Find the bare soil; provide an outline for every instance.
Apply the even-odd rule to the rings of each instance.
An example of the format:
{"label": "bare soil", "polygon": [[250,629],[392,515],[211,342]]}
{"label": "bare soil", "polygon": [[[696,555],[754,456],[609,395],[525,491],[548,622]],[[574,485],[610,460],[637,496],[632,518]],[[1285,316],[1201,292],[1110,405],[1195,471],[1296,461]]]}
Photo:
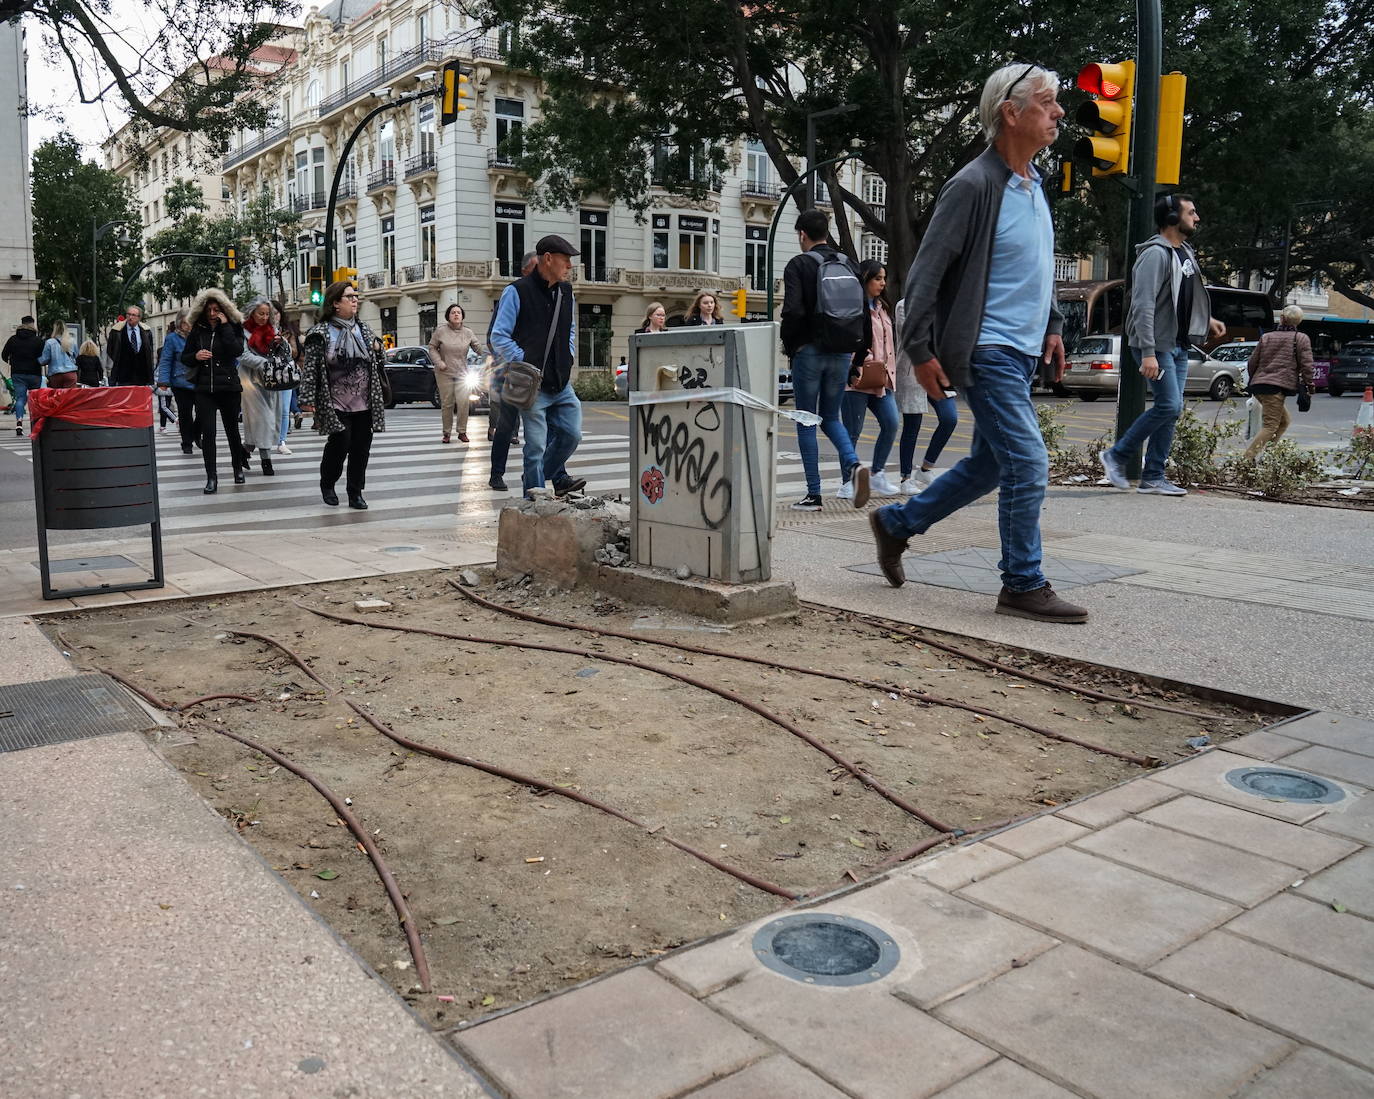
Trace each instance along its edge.
{"label": "bare soil", "polygon": [[[1120,750],[1170,761],[1194,753],[1186,739],[1205,734],[1216,744],[1274,718],[1154,688],[1123,674],[1110,677],[1058,658],[1041,660],[964,638],[946,638],[984,656],[1007,657],[1105,690],[1220,715],[1208,722],[1030,684],[921,645],[899,630],[809,609],[790,619],[718,631],[664,612],[621,605],[593,592],[557,592],[486,582],[482,595],[551,617],[644,632],[641,643],[534,625],[468,604],[439,571],[201,600],[158,611],[146,606],[67,615],[59,624],[63,642],[84,666],[115,670],[171,704],[218,691],[248,694],[260,703],[206,703],[179,716],[180,729],[151,734],[157,749],[428,1022],[444,1027],[507,1007],[766,914],[786,903],[666,844],[667,834],[785,889],[815,894],[858,876],[937,832],[873,792],[810,745],[736,703],[650,671],[599,662],[598,654],[618,654],[685,671],[760,703],[808,731],[939,820],[969,831],[1066,802],[1142,773],[1136,765],[1044,737],[998,720],[849,684],[658,647],[650,639],[674,640],[871,678],[958,699]],[[324,799],[290,772],[213,730],[220,726],[276,749],[344,796],[380,845],[410,905],[428,952],[434,988],[421,996],[401,930],[372,867]],[[324,678],[407,738],[538,776],[547,787],[582,791],[652,824],[652,834],[578,803],[399,747],[367,725],[272,646],[225,636],[225,627],[253,630],[289,644]],[[572,656],[331,623],[293,604],[293,600],[351,615],[360,598],[382,598],[394,605],[371,618],[511,641],[538,640],[578,648]]]}

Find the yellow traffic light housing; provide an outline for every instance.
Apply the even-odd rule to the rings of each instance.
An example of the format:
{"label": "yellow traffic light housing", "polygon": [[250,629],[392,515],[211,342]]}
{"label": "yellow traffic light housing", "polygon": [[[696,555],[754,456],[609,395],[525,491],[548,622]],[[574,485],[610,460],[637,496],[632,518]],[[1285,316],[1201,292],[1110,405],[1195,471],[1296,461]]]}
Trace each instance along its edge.
{"label": "yellow traffic light housing", "polygon": [[320,265],[310,265],[308,270],[309,278],[309,299],[311,304],[317,306],[322,305],[324,293],[323,270]]}
{"label": "yellow traffic light housing", "polygon": [[1135,79],[1135,63],[1127,60],[1119,63],[1090,64],[1081,69],[1077,78],[1077,86],[1095,97],[1080,107],[1076,117],[1078,122],[1090,131],[1090,135],[1079,140],[1075,147],[1076,158],[1090,162],[1093,177],[1099,178],[1128,173],[1130,165],[1131,121]]}
{"label": "yellow traffic light housing", "polygon": [[458,113],[468,110],[469,106],[463,101],[471,98],[469,72],[461,68],[457,60],[445,63],[442,71],[441,86],[441,105],[440,120],[443,125],[451,124],[457,120]]}
{"label": "yellow traffic light housing", "polygon": [[747,302],[748,292],[746,288],[740,287],[735,290],[733,294],[733,301],[732,312],[741,319],[745,318],[748,308]]}
{"label": "yellow traffic light housing", "polygon": [[337,267],[333,273],[332,281],[336,282],[341,281],[348,281],[356,284],[357,277],[358,273],[356,269],[349,267]]}
{"label": "yellow traffic light housing", "polygon": [[224,269],[227,271],[237,271],[239,268],[239,254],[237,248],[226,248],[224,251]]}
{"label": "yellow traffic light housing", "polygon": [[1161,75],[1156,178],[1157,183],[1175,186],[1180,183],[1181,155],[1187,76],[1178,72]]}

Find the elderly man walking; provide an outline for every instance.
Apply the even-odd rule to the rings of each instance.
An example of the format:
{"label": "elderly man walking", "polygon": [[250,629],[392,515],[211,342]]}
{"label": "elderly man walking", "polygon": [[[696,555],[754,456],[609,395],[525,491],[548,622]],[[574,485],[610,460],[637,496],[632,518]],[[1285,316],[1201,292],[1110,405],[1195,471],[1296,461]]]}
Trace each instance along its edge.
{"label": "elderly man walking", "polygon": [[1058,76],[1036,65],[1017,64],[997,70],[986,81],[980,101],[980,119],[989,148],[945,183],[907,279],[902,340],[921,386],[937,401],[953,386],[963,391],[976,425],[971,454],[909,501],[878,509],[870,515],[880,569],[894,588],[905,583],[902,558],[910,539],[998,487],[1002,586],[996,612],[1046,622],[1083,623],[1088,611],[1057,596],[1041,570],[1040,511],[1048,480],[1048,458],[1031,398],[1031,387],[1041,362],[1054,362],[1056,379],[1063,372],[1062,318],[1054,303],[1053,270],[1054,237],[1049,207],[1032,157],[1055,141],[1064,111],[1057,102]]}

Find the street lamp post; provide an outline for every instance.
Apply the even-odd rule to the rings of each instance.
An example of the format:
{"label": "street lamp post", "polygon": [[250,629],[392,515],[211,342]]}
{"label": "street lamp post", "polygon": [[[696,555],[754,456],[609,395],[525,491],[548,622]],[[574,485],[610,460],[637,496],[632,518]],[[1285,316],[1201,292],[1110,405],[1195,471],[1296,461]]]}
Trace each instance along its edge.
{"label": "street lamp post", "polygon": [[[806,160],[806,168],[809,175],[818,167],[815,163],[816,149],[816,120],[822,118],[850,113],[860,109],[857,105],[845,103],[822,111],[812,112],[807,115]],[[814,181],[808,186],[805,206],[801,205],[801,199],[797,200],[799,211],[816,206]]]}
{"label": "street lamp post", "polygon": [[772,320],[774,305],[774,245],[776,232],[788,199],[809,183],[821,169],[860,156],[862,150],[856,149],[811,167],[784,190],[772,220],[767,241],[767,302],[766,307],[768,319]]}

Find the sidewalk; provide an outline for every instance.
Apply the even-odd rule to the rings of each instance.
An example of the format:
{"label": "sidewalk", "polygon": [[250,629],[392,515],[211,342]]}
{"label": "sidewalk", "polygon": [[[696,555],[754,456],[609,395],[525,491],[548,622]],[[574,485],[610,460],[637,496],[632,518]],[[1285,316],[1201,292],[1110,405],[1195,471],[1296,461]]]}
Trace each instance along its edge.
{"label": "sidewalk", "polygon": [[[799,983],[757,963],[750,926],[452,1035],[431,1036],[133,732],[0,755],[0,818],[7,823],[0,907],[0,968],[12,1022],[0,1035],[6,1095],[481,1095],[771,1099],[848,1096],[1374,1096],[1374,799],[1374,708],[1366,689],[1374,655],[1373,516],[1194,496],[1181,501],[1075,488],[1052,492],[1045,511],[1046,549],[1068,584],[1109,572],[1115,576],[1070,591],[1094,613],[1088,626],[1053,628],[991,614],[986,550],[997,546],[993,505],[981,504],[912,545],[933,583],[892,591],[874,574],[866,520],[847,509],[782,520],[774,550],[775,575],[795,580],[803,598],[1337,713],[1309,716],[1132,782],[978,843],[947,851],[816,907],[873,923],[901,950],[894,970],[871,984],[830,988]],[[495,527],[227,536],[176,545],[165,598],[491,560]],[[0,621],[14,683],[73,674],[26,616],[43,608],[30,555],[8,554]],[[1240,792],[1222,775],[1267,760],[1334,780],[1333,801],[1305,806]],[[132,544],[102,543],[83,553],[137,556]]]}

